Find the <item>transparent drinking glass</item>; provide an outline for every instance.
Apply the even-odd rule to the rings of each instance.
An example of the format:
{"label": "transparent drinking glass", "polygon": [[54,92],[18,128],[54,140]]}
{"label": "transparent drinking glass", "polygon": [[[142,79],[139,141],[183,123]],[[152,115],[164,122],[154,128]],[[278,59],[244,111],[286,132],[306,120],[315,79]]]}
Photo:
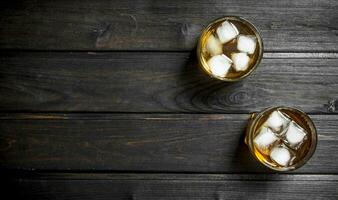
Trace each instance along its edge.
{"label": "transparent drinking glass", "polygon": [[[311,158],[315,151],[317,144],[317,131],[314,124],[308,115],[302,111],[294,108],[286,107],[280,106],[282,107],[275,107],[269,108],[257,113],[253,113],[249,121],[246,132],[245,141],[251,153],[256,160],[272,170],[281,171],[289,171],[294,170],[302,166]],[[258,134],[261,127],[264,126],[271,113],[275,112],[273,111],[278,111],[285,114],[287,117],[296,123],[302,128],[306,131],[306,139],[303,143],[298,150],[292,150],[295,157],[294,161],[290,165],[286,166],[281,166],[275,163],[269,156],[262,153],[259,149],[255,144],[254,139]],[[289,145],[284,143],[285,136],[282,135],[278,138],[282,138],[280,144],[287,146]]]}
{"label": "transparent drinking glass", "polygon": [[[232,82],[238,81],[246,77],[252,73],[256,69],[260,62],[263,56],[263,42],[259,32],[255,26],[251,23],[245,19],[240,17],[234,16],[228,16],[217,19],[209,24],[202,32],[198,43],[197,50],[197,56],[199,63],[199,65],[205,73],[212,77],[223,81]],[[253,54],[249,55],[250,57],[250,63],[248,68],[244,71],[237,72],[230,69],[229,73],[224,77],[216,76],[212,73],[209,66],[207,62],[211,56],[206,49],[207,40],[212,34],[217,39],[217,28],[225,21],[232,23],[238,29],[239,35],[245,35],[254,36],[256,41],[256,47]],[[237,53],[241,52],[236,48],[238,38],[236,38],[222,45],[223,54],[231,58],[231,53]]]}

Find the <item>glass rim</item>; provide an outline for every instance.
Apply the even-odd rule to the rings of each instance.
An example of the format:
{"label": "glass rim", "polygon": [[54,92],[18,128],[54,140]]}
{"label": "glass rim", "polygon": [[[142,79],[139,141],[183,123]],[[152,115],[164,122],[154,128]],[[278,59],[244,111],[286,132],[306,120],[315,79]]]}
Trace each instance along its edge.
{"label": "glass rim", "polygon": [[[197,49],[197,56],[199,63],[200,68],[210,76],[213,78],[223,81],[228,82],[235,82],[243,79],[248,76],[257,68],[261,61],[262,60],[264,47],[262,38],[260,33],[256,27],[255,25],[254,25],[249,21],[242,17],[236,16],[224,16],[210,22],[203,30],[199,38]],[[258,55],[258,57],[255,63],[250,69],[249,71],[244,74],[240,76],[235,78],[231,78],[214,76],[211,72],[207,70],[207,64],[205,60],[203,59],[201,50],[202,46],[202,40],[203,36],[207,33],[214,24],[225,20],[229,20],[238,21],[245,24],[246,25],[252,30],[257,38],[258,44],[260,48]]]}
{"label": "glass rim", "polygon": [[[260,163],[269,168],[275,171],[291,171],[299,168],[305,164],[307,162],[308,162],[313,155],[317,147],[318,136],[316,127],[315,126],[311,118],[304,112],[296,108],[289,107],[285,106],[279,106],[277,107],[270,107],[263,110],[259,112],[253,113],[246,130],[246,136],[245,138],[246,142],[245,142],[249,148],[250,152],[255,159]],[[254,152],[254,146],[252,137],[254,132],[253,131],[256,127],[255,125],[264,114],[270,111],[275,110],[281,110],[279,109],[289,110],[292,112],[297,112],[306,120],[306,124],[310,127],[307,127],[312,131],[308,134],[311,134],[311,145],[305,156],[303,158],[293,165],[287,167],[279,168],[274,167],[265,162],[257,157]]]}

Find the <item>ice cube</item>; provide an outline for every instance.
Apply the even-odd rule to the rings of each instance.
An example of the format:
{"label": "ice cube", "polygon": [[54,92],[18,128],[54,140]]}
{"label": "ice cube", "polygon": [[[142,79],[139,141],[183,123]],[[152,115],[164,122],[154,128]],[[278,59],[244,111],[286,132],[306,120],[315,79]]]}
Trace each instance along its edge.
{"label": "ice cube", "polygon": [[219,39],[212,35],[210,35],[207,40],[206,43],[206,49],[207,51],[211,56],[218,55],[222,54],[223,51],[221,41],[220,43]]}
{"label": "ice cube", "polygon": [[218,37],[223,44],[235,38],[239,33],[235,25],[228,21],[224,21],[221,25],[221,26],[218,27],[216,31],[218,36]]}
{"label": "ice cube", "polygon": [[270,158],[278,164],[282,166],[286,166],[289,165],[291,158],[291,154],[289,150],[285,147],[281,146],[277,146],[272,149],[270,154]]}
{"label": "ice cube", "polygon": [[225,77],[229,70],[232,64],[232,63],[231,59],[226,56],[227,55],[221,54],[223,55],[219,55],[213,56],[213,57],[209,59],[207,63],[213,75],[220,77]]}
{"label": "ice cube", "polygon": [[233,53],[231,56],[232,62],[233,60],[234,65],[233,65],[235,70],[238,71],[244,71],[248,68],[250,60],[250,57],[246,54],[248,53]]}
{"label": "ice cube", "polygon": [[288,144],[293,148],[297,149],[306,138],[306,131],[302,128],[296,123],[292,121],[291,121],[285,134],[285,138]]}
{"label": "ice cube", "polygon": [[256,40],[257,40],[255,36],[249,35],[239,35],[237,41],[237,49],[242,52],[245,52],[249,54],[253,54],[256,48]]}
{"label": "ice cube", "polygon": [[279,111],[273,111],[269,116],[265,124],[270,128],[276,133],[280,134],[284,133],[284,129],[286,128],[289,123],[290,120],[284,114]]}
{"label": "ice cube", "polygon": [[272,145],[278,140],[278,138],[270,129],[266,127],[262,127],[260,130],[260,132],[258,134],[254,139],[254,143],[255,145],[261,152],[265,154],[269,154],[269,150]]}

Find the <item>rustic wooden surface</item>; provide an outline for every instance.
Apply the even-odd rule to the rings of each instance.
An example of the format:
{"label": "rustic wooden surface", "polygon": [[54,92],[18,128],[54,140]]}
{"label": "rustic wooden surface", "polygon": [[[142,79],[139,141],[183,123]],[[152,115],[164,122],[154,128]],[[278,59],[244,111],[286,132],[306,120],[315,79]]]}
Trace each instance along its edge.
{"label": "rustic wooden surface", "polygon": [[229,84],[219,81],[212,80],[197,68],[195,52],[183,52],[179,53],[167,52],[147,52],[131,53],[127,52],[99,53],[79,53],[11,52],[0,55],[0,62],[4,65],[1,69],[1,92],[6,95],[2,95],[0,109],[8,111],[45,111],[70,112],[74,111],[103,112],[197,112],[248,113],[276,105],[283,105],[294,106],[311,113],[338,113],[337,105],[338,89],[338,54],[328,54],[323,59],[323,54],[303,53],[284,54],[280,53],[267,53],[258,69],[249,77],[241,82]]}
{"label": "rustic wooden surface", "polygon": [[337,185],[338,179],[337,175],[255,175],[207,174],[198,175],[194,174],[187,175],[181,174],[106,174],[86,174],[88,173],[76,174],[71,173],[65,174],[53,174],[48,173],[41,175],[20,176],[20,180],[10,180],[7,187],[14,188],[17,192],[10,195],[26,199],[76,199],[148,199],[152,200],[165,199],[258,199],[281,199],[289,200],[298,199],[307,200],[312,198],[325,200],[329,199],[336,200],[338,194]]}
{"label": "rustic wooden surface", "polygon": [[[49,114],[11,115],[1,117],[0,126],[1,128],[3,167],[13,169],[40,170],[101,170],[159,172],[227,173],[272,172],[259,165],[250,156],[248,149],[243,142],[243,134],[249,115],[245,114],[102,114],[70,114],[55,115]],[[337,135],[338,123],[338,115],[311,115],[319,132],[317,149],[313,157],[305,166],[293,173],[338,173],[337,163],[338,157],[338,139]]]}
{"label": "rustic wooden surface", "polygon": [[[85,1],[24,1],[0,1],[0,165],[4,194],[27,199],[241,199],[338,199],[338,2],[329,0],[261,1],[232,0],[222,1],[150,1],[117,1],[113,0]],[[292,172],[278,174],[263,167],[253,160],[243,142],[243,133],[251,113],[272,106],[285,105],[299,108],[310,114],[318,130],[318,146],[314,155],[304,167]],[[251,76],[240,82],[229,84],[210,79],[197,68],[195,52],[196,41],[202,28],[212,20],[225,15],[238,15],[252,21],[261,32],[265,47],[264,57],[260,65]]]}
{"label": "rustic wooden surface", "polygon": [[0,28],[0,47],[7,49],[63,50],[189,50],[193,48],[202,28],[211,21],[225,15],[239,15],[253,22],[262,33],[266,50],[271,51],[337,51],[337,33],[338,20],[337,16],[338,2],[333,0],[323,0],[319,1],[307,0],[289,0],[285,1],[275,0],[252,1],[242,0],[213,1],[197,0],[176,1],[170,0],[155,1],[151,0],[136,1],[130,0],[120,1],[102,0],[104,1],[76,0],[70,2],[66,0],[53,1],[47,0],[21,2],[15,1],[1,3],[2,26]]}

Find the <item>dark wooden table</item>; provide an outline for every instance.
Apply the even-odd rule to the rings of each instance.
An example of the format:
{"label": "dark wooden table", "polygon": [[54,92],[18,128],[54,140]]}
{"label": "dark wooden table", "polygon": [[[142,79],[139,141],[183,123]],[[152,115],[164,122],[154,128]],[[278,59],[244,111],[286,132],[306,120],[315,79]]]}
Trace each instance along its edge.
{"label": "dark wooden table", "polygon": [[[0,20],[0,161],[3,189],[11,195],[27,199],[245,199],[338,199],[338,1],[330,0],[271,0],[257,1],[235,0],[219,1],[134,0],[116,1],[111,0],[93,1],[86,0],[66,1],[37,0],[33,1],[1,1]],[[243,142],[243,135],[250,113],[272,106],[284,105],[299,108],[310,114],[317,127],[319,140],[315,156],[303,167],[290,173],[276,173],[268,170],[254,161]],[[261,64],[251,76],[240,82],[228,84],[210,79],[197,68],[195,52],[196,42],[202,28],[212,20],[226,15],[238,15],[252,21],[261,32],[265,47],[264,57]]]}

